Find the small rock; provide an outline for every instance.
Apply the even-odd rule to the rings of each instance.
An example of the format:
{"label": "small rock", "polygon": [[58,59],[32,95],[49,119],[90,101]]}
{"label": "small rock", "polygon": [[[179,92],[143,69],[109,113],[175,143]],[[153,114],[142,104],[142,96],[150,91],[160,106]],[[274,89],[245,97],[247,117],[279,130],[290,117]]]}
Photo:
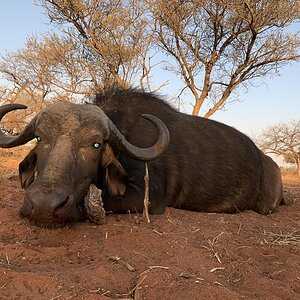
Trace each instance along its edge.
{"label": "small rock", "polygon": [[88,220],[97,224],[105,224],[106,222],[106,218],[105,211],[103,207],[103,202],[101,194],[102,194],[102,191],[95,186],[96,185],[91,184],[87,193],[87,194],[84,199],[84,203],[87,216]]}

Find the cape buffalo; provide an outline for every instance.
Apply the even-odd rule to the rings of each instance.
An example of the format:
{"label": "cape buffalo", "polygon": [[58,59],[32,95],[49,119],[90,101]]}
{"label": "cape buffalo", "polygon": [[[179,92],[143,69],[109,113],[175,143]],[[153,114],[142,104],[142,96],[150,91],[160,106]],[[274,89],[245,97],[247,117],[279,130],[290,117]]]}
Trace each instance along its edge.
{"label": "cape buffalo", "polygon": [[[80,105],[63,103],[58,103],[50,105],[39,113],[19,136],[14,137],[0,134],[0,147],[12,147],[22,144],[36,137],[38,141],[37,145],[20,164],[19,169],[22,186],[26,189],[25,199],[20,211],[21,215],[42,223],[65,223],[84,219],[83,198],[90,184],[94,184],[101,188],[105,211],[117,212],[139,212],[143,210],[145,161],[149,161],[149,191],[150,203],[149,210],[151,214],[162,214],[167,206],[195,211],[232,213],[250,209],[262,214],[268,214],[284,202],[280,170],[273,160],[261,152],[247,136],[233,128],[215,121],[178,112],[156,96],[134,90],[112,89],[108,94],[96,96],[93,104]],[[9,111],[25,107],[21,105],[9,105],[0,108],[0,118]]]}
{"label": "cape buffalo", "polygon": [[[91,184],[102,186],[112,195],[124,194],[126,189],[127,176],[126,172],[114,154],[120,152],[139,161],[147,161],[154,160],[166,150],[169,142],[169,132],[165,125],[155,116],[143,114],[143,118],[153,123],[158,131],[154,133],[154,143],[149,147],[140,148],[128,142],[113,123],[98,106],[86,105],[59,102],[49,106],[40,112],[18,136],[9,136],[0,130],[0,147],[8,148],[18,146],[36,138],[37,144],[19,165],[19,173],[22,187],[26,189],[24,201],[20,211],[21,216],[26,217],[38,225],[45,226],[59,224],[61,225],[83,219],[85,215],[83,200]],[[0,107],[0,121],[7,112],[17,109],[23,109],[27,107],[20,104],[9,104]]]}

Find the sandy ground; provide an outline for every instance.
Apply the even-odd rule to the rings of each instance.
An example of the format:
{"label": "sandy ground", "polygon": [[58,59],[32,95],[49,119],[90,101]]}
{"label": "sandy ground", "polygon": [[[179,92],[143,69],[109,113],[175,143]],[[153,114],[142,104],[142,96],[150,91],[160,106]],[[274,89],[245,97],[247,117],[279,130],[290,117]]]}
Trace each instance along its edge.
{"label": "sandy ground", "polygon": [[168,209],[164,215],[151,216],[151,223],[140,222],[132,215],[109,215],[105,225],[96,225],[87,222],[60,229],[48,229],[31,226],[19,218],[18,211],[25,193],[20,187],[17,174],[18,164],[24,155],[24,151],[1,150],[0,157],[0,299],[159,299],[231,299],[283,299],[287,300],[300,299],[300,182],[289,178],[284,181],[286,194],[294,203],[288,206],[281,206],[278,212],[266,217],[250,211],[238,214],[215,214],[199,213],[173,209]]}

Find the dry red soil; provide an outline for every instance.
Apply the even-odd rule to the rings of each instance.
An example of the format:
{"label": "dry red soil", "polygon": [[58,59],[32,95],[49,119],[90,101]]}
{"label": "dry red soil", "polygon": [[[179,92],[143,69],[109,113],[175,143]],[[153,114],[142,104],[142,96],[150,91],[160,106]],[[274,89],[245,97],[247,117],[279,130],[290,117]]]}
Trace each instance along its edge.
{"label": "dry red soil", "polygon": [[24,155],[24,150],[14,149],[0,151],[0,299],[150,299],[231,299],[283,299],[287,300],[300,299],[300,182],[296,180],[284,180],[286,196],[294,200],[292,205],[280,207],[279,211],[271,215],[263,216],[251,211],[235,214],[211,214],[169,209],[162,216],[151,216],[151,223],[147,224],[132,215],[108,215],[106,225],[97,225],[90,223],[82,223],[60,229],[48,229],[32,226],[18,216],[18,210],[23,200],[24,192],[20,187],[17,174],[18,164]]}

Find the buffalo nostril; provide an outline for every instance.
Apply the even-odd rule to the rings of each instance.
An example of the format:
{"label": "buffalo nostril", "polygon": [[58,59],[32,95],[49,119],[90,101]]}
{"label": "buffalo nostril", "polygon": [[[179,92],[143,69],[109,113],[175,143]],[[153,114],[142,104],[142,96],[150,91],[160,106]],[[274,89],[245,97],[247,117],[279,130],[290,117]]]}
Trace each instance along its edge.
{"label": "buffalo nostril", "polygon": [[63,198],[61,198],[59,203],[58,204],[55,208],[53,212],[53,217],[58,221],[66,221],[64,220],[68,219],[68,215],[73,209],[73,204],[72,197],[71,197],[67,195]]}
{"label": "buffalo nostril", "polygon": [[58,204],[56,208],[55,206],[54,212],[55,211],[62,208],[67,204],[69,200],[69,196],[66,196],[64,200],[63,198],[56,204]]}
{"label": "buffalo nostril", "polygon": [[70,198],[66,193],[50,192],[45,193],[41,191],[37,191],[29,193],[27,200],[28,208],[32,210],[30,214],[36,218],[52,218],[55,212],[60,211],[65,207],[66,207],[70,199]]}
{"label": "buffalo nostril", "polygon": [[50,224],[58,224],[60,225],[75,221],[80,217],[78,212],[76,208],[76,204],[74,200],[74,196],[70,193],[65,192],[61,190],[56,191],[52,191],[49,189],[34,188],[32,188],[26,193],[22,207],[20,209],[20,216],[27,218],[31,221],[35,222],[38,224],[46,224],[47,227],[49,223]]}

